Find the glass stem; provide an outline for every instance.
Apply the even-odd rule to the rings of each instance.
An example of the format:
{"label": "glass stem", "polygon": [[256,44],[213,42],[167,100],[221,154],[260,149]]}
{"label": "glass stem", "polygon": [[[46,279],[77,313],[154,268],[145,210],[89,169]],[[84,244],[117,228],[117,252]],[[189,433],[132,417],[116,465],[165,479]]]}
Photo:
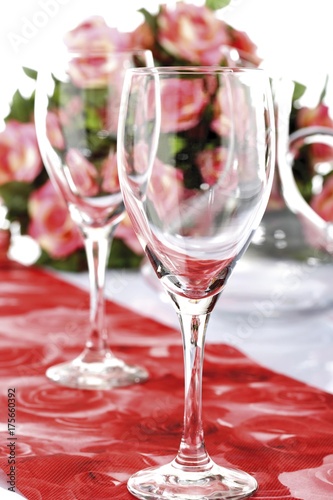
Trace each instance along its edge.
{"label": "glass stem", "polygon": [[[204,348],[206,332],[211,310],[216,301],[216,297],[210,300],[200,301],[192,301],[186,300],[182,306],[183,299],[178,297],[176,300],[172,297],[179,308],[178,315],[180,322],[183,341],[184,359],[185,393],[184,418],[184,428],[179,450],[177,456],[174,461],[175,466],[195,472],[195,470],[200,471],[207,469],[211,466],[212,462],[206,450],[204,438],[204,434],[202,422],[202,376],[204,353]],[[201,314],[194,314],[192,309],[198,309]],[[206,307],[199,307],[203,305]]]}
{"label": "glass stem", "polygon": [[91,330],[89,339],[86,343],[83,360],[87,362],[95,362],[102,361],[106,354],[110,352],[108,344],[108,336],[105,324],[105,296],[104,298],[106,269],[112,243],[114,228],[88,228],[83,230],[84,238],[84,242],[88,265],[90,289],[90,322]]}

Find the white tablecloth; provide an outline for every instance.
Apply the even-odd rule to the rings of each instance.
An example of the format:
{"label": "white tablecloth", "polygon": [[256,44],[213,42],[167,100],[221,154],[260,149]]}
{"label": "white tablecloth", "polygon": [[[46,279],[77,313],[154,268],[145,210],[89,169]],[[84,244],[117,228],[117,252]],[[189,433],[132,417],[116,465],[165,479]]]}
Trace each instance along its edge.
{"label": "white tablecloth", "polygon": [[[333,265],[317,266],[273,261],[264,262],[252,261],[245,257],[235,269],[224,292],[211,316],[207,336],[207,342],[221,342],[233,345],[265,366],[327,391],[333,393]],[[148,280],[141,271],[116,270],[107,272],[106,289],[106,296],[116,302],[126,306],[141,314],[152,317],[161,322],[178,328],[179,324],[175,311],[155,277],[148,273]],[[89,288],[88,273],[60,273],[63,278],[85,289]]]}

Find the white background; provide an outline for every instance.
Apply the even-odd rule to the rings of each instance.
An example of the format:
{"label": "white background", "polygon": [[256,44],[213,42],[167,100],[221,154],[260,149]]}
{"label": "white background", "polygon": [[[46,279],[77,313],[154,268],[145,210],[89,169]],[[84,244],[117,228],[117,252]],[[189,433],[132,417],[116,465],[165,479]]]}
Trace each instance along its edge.
{"label": "white background", "polygon": [[[265,61],[264,65],[271,73],[289,76],[306,84],[310,90],[308,99],[314,104],[324,83],[326,74],[332,72],[333,60],[332,54],[333,44],[333,35],[331,10],[332,0],[232,0],[229,6],[219,11],[219,16],[236,28],[246,31],[259,48],[259,52]],[[37,68],[46,59],[54,57],[56,47],[64,33],[91,15],[102,15],[108,24],[125,31],[133,29],[143,18],[136,12],[143,6],[155,12],[160,2],[152,0],[13,0],[1,4],[0,11],[0,121],[6,112],[8,102],[16,88],[20,85],[21,69],[23,65]],[[201,4],[203,0],[194,0],[190,3]],[[166,0],[168,4],[174,2]]]}

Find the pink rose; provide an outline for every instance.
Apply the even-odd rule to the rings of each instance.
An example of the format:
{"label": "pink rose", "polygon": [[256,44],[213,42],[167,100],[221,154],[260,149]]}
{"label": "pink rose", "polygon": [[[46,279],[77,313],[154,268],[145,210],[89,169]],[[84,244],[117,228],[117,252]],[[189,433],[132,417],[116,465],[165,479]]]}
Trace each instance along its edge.
{"label": "pink rose", "polygon": [[52,146],[60,150],[64,149],[65,143],[58,115],[54,112],[48,111],[46,119],[47,136]]}
{"label": "pink rose", "polygon": [[311,206],[319,216],[326,221],[333,221],[333,177],[329,177],[327,181],[324,183],[322,191],[318,194],[314,195],[310,203]]}
{"label": "pink rose", "polygon": [[199,6],[178,2],[173,8],[162,4],[160,13],[157,17],[158,34],[157,32],[158,41],[163,48],[170,54],[177,58],[192,62],[196,64],[207,65],[219,64],[221,59],[221,45],[228,43],[228,38],[227,25],[221,20],[217,19],[215,15],[211,10],[204,6]]}
{"label": "pink rose", "polygon": [[[257,143],[258,137],[256,131],[256,118],[253,114],[252,104],[249,102],[252,97],[247,95],[245,89],[240,86],[239,88],[233,87],[231,97],[226,85],[218,90],[213,106],[213,119],[211,123],[211,128],[214,132],[227,140],[235,140],[235,154],[237,154],[237,160],[239,164],[238,171],[243,178],[257,177],[256,168],[252,167],[257,165],[258,160],[257,153]],[[265,138],[261,137],[263,143]],[[235,120],[233,122],[233,116],[235,116]]]}
{"label": "pink rose", "polygon": [[303,500],[331,500],[333,496],[333,455],[328,455],[324,458],[322,466],[290,472],[284,472],[279,475],[279,479],[282,484],[289,488],[291,495],[292,495]]}
{"label": "pink rose", "polygon": [[[109,55],[113,52],[130,50],[133,36],[129,33],[121,33],[116,28],[112,28],[107,25],[102,17],[95,16],[80,24],[74,29],[66,34],[65,38],[65,42],[69,50],[78,52],[77,56],[70,61],[69,73],[74,84],[81,88],[107,86],[110,73],[110,62]],[[112,62],[114,66],[114,74],[117,74],[121,69],[123,61],[116,60]]]}
{"label": "pink rose", "polygon": [[120,188],[118,175],[117,162],[117,155],[118,154],[114,153],[109,155],[109,157],[103,162],[102,169],[102,176],[103,180],[102,185],[102,189],[106,192],[112,193],[116,193],[120,192]]}
{"label": "pink rose", "polygon": [[[322,126],[326,127],[333,128],[333,120],[330,114],[329,107],[321,102],[317,107],[313,108],[304,107],[299,110],[296,121],[297,123],[297,127],[300,128],[311,126]],[[331,161],[333,157],[333,148],[325,144],[315,143],[309,146],[314,163],[322,161]]]}
{"label": "pink rose", "polygon": [[[248,116],[250,111],[250,107],[247,101],[248,98],[242,88],[232,88],[232,94],[230,97],[229,90],[226,86],[223,86],[218,89],[213,105],[213,119],[211,123],[211,128],[217,135],[229,137],[231,133],[234,133],[238,141],[244,141],[245,136],[247,139]],[[233,114],[232,107],[234,107],[235,115],[235,120],[233,123]]]}
{"label": "pink rose", "polygon": [[[224,86],[219,88],[214,102],[213,109],[214,116],[211,125],[212,130],[219,135],[228,137],[233,130],[238,141],[248,140],[248,131],[247,129],[249,120],[248,116],[251,108],[247,101],[248,97],[245,93],[243,89],[232,89],[232,96],[229,95],[228,87]],[[232,105],[235,109],[235,123],[232,122],[233,114],[231,107]]]}
{"label": "pink rose", "polygon": [[333,121],[329,113],[329,108],[325,104],[321,102],[317,107],[313,108],[304,107],[300,109],[297,115],[297,125],[299,129],[304,127],[316,125],[320,126],[333,127]]}
{"label": "pink rose", "polygon": [[227,118],[227,114],[225,110],[230,110],[230,100],[228,92],[224,87],[219,88],[214,101],[213,108],[213,118],[210,125],[211,129],[217,134],[221,136],[228,136],[230,132],[230,128],[231,126],[230,122]]}
{"label": "pink rose", "polygon": [[[172,207],[178,206],[177,201],[185,196],[185,190],[183,184],[182,172],[172,166],[164,164],[156,157],[152,168],[151,181],[148,190],[147,196],[150,196],[150,190],[154,190],[155,206],[156,214],[168,214],[168,217],[172,217],[171,212]],[[141,143],[136,146],[132,154],[123,159],[125,169],[133,174],[133,178],[136,176],[143,178],[147,173],[150,163],[147,144]],[[141,187],[140,181],[136,184],[135,182],[131,183],[131,188],[135,191]],[[134,226],[137,222],[136,220],[132,220]],[[137,193],[138,197],[141,194]]]}
{"label": "pink rose", "polygon": [[80,196],[93,196],[97,194],[99,189],[98,184],[97,173],[93,164],[88,161],[82,154],[80,151],[72,147],[66,154],[66,163],[69,169],[71,177],[75,186],[75,189]]}
{"label": "pink rose", "polygon": [[239,31],[229,26],[229,31],[228,29],[230,39],[229,44],[232,47],[236,48],[240,57],[240,62],[241,60],[243,66],[259,66],[261,59],[256,55],[257,47],[245,32]]}
{"label": "pink rose", "polygon": [[151,28],[146,21],[135,29],[131,34],[131,43],[132,47],[145,49],[146,50],[155,50],[155,41],[154,34]]}
{"label": "pink rose", "polygon": [[[204,150],[199,153],[196,158],[196,162],[198,166],[204,183],[208,184],[211,187],[219,181],[221,185],[221,179],[222,173],[225,168],[228,155],[227,148],[219,147],[212,150],[210,149]],[[226,174],[223,178],[223,186],[230,190],[236,187],[238,178],[237,173],[233,169]]]}
{"label": "pink rose", "polygon": [[50,181],[47,181],[41,188],[33,192],[28,202],[28,211],[31,218],[28,233],[54,258],[60,258],[65,257],[84,245],[81,235],[71,219],[66,205],[54,189]]}
{"label": "pink rose", "polygon": [[112,99],[109,103],[109,114],[112,114],[113,130],[116,131],[124,73],[127,68],[134,65],[133,57],[130,52],[113,53],[115,54],[104,52],[88,55],[83,54],[77,55],[70,61],[69,68],[69,73],[72,83],[79,88],[108,88],[113,90],[109,94],[109,98]]}
{"label": "pink rose", "polygon": [[64,41],[69,50],[74,51],[80,51],[81,53],[95,51],[110,51],[123,50],[129,47],[130,34],[120,32],[115,28],[109,27],[101,16],[93,16],[82,23],[65,35]]}
{"label": "pink rose", "polygon": [[139,255],[143,255],[144,253],[143,249],[133,229],[133,227],[127,215],[126,215],[118,227],[116,231],[116,237],[122,240],[135,254]]}
{"label": "pink rose", "polygon": [[35,127],[33,123],[23,123],[13,120],[6,122],[6,127],[0,134],[0,185],[13,181],[32,182],[42,170],[42,162],[36,138]]}
{"label": "pink rose", "polygon": [[[178,201],[185,197],[185,189],[184,189],[182,172],[175,168],[162,162],[157,157],[154,162],[152,173],[152,180],[148,190],[153,188],[156,205],[155,204],[155,210],[159,213],[169,213],[170,217],[171,210],[176,206],[178,206]],[[138,153],[135,157],[138,158]],[[160,195],[158,199],[158,194]]]}
{"label": "pink rose", "polygon": [[208,97],[204,90],[202,81],[189,79],[180,81],[176,78],[172,79],[164,80],[161,86],[162,119],[161,128],[163,132],[174,132],[188,130],[198,124],[201,113],[208,103]]}
{"label": "pink rose", "polygon": [[109,67],[107,56],[98,54],[92,56],[78,55],[70,62],[69,73],[73,84],[81,88],[105,87],[108,81]]}

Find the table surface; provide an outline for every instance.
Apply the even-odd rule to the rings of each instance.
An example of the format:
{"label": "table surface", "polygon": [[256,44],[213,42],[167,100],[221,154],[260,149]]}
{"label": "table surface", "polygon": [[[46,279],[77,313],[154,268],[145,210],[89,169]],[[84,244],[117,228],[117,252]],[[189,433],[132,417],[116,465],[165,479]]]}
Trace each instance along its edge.
{"label": "table surface", "polygon": [[[207,335],[207,342],[217,342],[226,343],[236,347],[264,366],[324,390],[333,394],[333,265],[310,266],[293,262],[268,260],[252,260],[245,256],[235,269],[210,318]],[[146,264],[140,272],[124,270],[108,271],[106,281],[106,296],[113,301],[179,330],[179,322],[173,306],[150,269]],[[60,273],[61,277],[85,290],[89,289],[88,273]]]}
{"label": "table surface", "polygon": [[[107,324],[113,351],[129,363],[143,363],[151,376],[146,383],[110,391],[86,391],[64,388],[47,380],[45,372],[48,366],[73,358],[81,352],[89,330],[88,324],[89,302],[87,273],[67,274],[14,266],[0,270],[0,498],[10,500],[16,496],[7,486],[12,473],[16,492],[28,500],[129,500],[133,498],[125,488],[128,476],[146,466],[165,463],[175,457],[181,435],[184,400],[182,350],[176,314],[149,272],[111,271],[107,275],[106,293],[113,300],[106,303]],[[245,265],[236,275],[211,317],[205,355],[203,394],[204,427],[208,451],[218,463],[244,469],[256,477],[260,488],[252,499],[329,500],[333,499],[333,430],[332,359],[333,317],[328,295],[331,267],[313,272],[310,286],[306,291],[304,277],[309,277],[309,269],[264,268],[263,280],[252,278],[257,268]],[[15,392],[14,430],[9,425],[9,405]],[[14,452],[14,470],[9,462]]]}

